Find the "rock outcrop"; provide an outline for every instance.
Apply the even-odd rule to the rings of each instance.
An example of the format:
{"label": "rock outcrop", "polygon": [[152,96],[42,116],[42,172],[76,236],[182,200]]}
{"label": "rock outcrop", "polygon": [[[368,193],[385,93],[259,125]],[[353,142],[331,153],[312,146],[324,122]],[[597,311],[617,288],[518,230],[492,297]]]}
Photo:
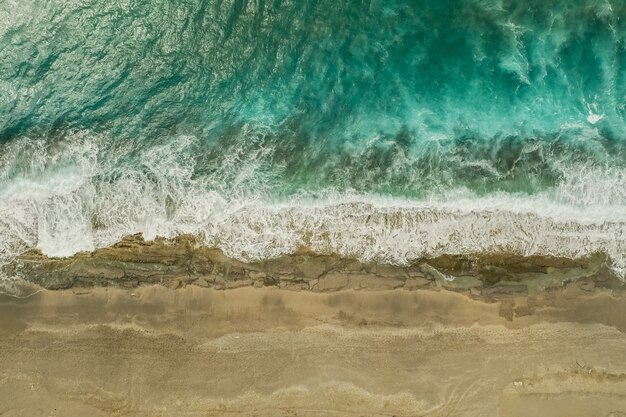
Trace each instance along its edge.
{"label": "rock outcrop", "polygon": [[140,235],[133,235],[108,248],[98,249],[90,253],[79,253],[69,258],[50,258],[37,251],[25,253],[3,268],[4,275],[32,283],[48,289],[103,286],[134,287],[143,284],[162,284],[173,289],[191,284],[218,289],[224,289],[248,286],[261,287],[272,286],[291,290],[332,291],[347,289],[362,290],[403,289],[412,290],[421,288],[442,289],[466,292],[474,297],[497,298],[534,294],[576,283],[581,292],[600,288],[621,290],[624,285],[608,266],[608,259],[600,254],[589,258],[571,259],[551,257],[521,256],[508,254],[464,256],[445,256],[429,259],[420,259],[407,266],[384,265],[357,261],[332,255],[318,255],[303,249],[294,254],[267,261],[246,263],[227,257],[219,250],[202,246],[192,236],[180,236],[173,239],[158,238],[149,242]]}

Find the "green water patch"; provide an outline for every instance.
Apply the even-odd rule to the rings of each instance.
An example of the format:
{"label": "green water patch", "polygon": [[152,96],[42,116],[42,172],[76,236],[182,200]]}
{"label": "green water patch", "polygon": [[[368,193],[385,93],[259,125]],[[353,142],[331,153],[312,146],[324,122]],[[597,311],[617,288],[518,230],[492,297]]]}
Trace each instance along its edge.
{"label": "green water patch", "polygon": [[[69,132],[86,131],[112,143],[100,147],[99,160],[127,169],[151,148],[187,135],[195,138],[193,147],[171,151],[193,160],[193,176],[230,189],[237,182],[275,194],[334,189],[419,197],[463,186],[481,195],[493,192],[534,193],[552,188],[564,180],[567,170],[575,166],[603,169],[626,166],[626,4],[615,1],[582,0],[516,1],[453,0],[265,1],[232,0],[136,1],[131,3],[88,1],[0,3],[0,141],[7,143],[24,137],[49,139]],[[119,159],[117,150],[125,147],[129,154]]]}

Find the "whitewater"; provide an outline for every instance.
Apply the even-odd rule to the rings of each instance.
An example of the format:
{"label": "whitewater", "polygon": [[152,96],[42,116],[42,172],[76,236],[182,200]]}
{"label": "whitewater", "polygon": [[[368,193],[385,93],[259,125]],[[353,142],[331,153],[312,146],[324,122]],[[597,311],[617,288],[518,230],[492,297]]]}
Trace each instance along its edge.
{"label": "whitewater", "polygon": [[112,2],[97,0],[47,2],[7,0],[0,5],[0,265],[35,247],[54,258],[112,245],[128,234],[142,233],[146,239],[192,234],[205,246],[220,248],[229,256],[248,261],[272,258],[302,250],[399,265],[438,255],[516,254],[578,258],[602,253],[618,276],[626,276],[626,5],[620,1],[591,0],[511,1],[277,1],[215,0]]}

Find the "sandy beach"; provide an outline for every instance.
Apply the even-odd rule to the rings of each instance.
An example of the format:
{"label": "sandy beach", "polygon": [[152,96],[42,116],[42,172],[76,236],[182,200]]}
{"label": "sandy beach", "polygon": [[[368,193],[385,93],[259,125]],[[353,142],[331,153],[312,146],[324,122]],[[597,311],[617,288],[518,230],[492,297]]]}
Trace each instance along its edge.
{"label": "sandy beach", "polygon": [[174,290],[159,284],[134,288],[77,288],[55,291],[44,289],[22,298],[5,295],[0,300],[0,416],[493,416],[626,416],[626,298],[604,291],[572,295],[571,289],[552,292],[550,305],[537,305],[525,312],[518,307],[528,303],[529,297],[514,297],[519,313],[511,319],[502,314],[504,301],[488,302],[447,290],[344,290],[320,293],[269,288],[210,289],[191,284]]}

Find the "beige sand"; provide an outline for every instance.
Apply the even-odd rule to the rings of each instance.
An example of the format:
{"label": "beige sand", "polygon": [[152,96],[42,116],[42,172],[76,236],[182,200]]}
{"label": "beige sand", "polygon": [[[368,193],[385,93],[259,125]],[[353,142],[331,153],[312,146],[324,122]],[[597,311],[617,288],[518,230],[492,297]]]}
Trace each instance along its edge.
{"label": "beige sand", "polygon": [[[563,291],[553,295],[550,306],[534,306],[530,315],[520,315],[511,321],[502,317],[503,302],[486,303],[455,292],[423,290],[343,291],[331,293],[297,292],[271,288],[244,288],[221,291],[194,286],[173,290],[158,285],[128,289],[107,289],[44,291],[23,299],[3,295],[0,301],[0,416],[448,416],[626,416],[626,299],[602,293],[572,297]],[[518,308],[528,300],[516,299]]]}

